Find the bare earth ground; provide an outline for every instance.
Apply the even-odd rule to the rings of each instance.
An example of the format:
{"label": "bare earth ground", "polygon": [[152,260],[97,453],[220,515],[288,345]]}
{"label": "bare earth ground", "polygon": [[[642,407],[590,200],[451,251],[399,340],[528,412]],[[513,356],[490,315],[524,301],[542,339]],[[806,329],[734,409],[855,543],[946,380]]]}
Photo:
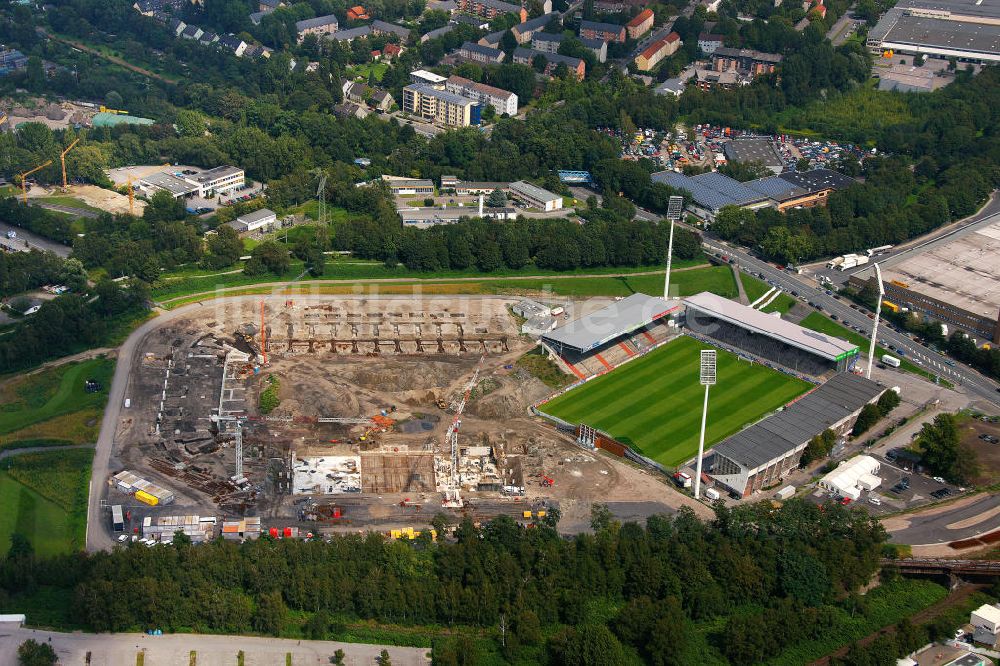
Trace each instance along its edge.
{"label": "bare earth ground", "polygon": [[[62,192],[61,188],[51,188],[47,189],[36,186],[29,193],[29,198],[52,196],[59,196],[74,197],[95,208],[115,214],[129,213],[129,201],[127,196],[89,184],[75,184],[68,187],[67,192]],[[135,197],[134,203],[136,215],[141,215],[147,203]]]}
{"label": "bare earth ground", "polygon": [[[239,386],[240,408],[255,416],[260,394],[272,376],[279,381],[280,405],[265,419],[249,421],[244,439],[249,451],[245,474],[266,489],[253,510],[269,524],[294,524],[299,505],[295,497],[273,492],[274,461],[291,458],[362,455],[363,492],[315,497],[316,501],[341,505],[349,524],[313,525],[310,529],[333,530],[428,524],[442,504],[433,480],[442,478],[435,465],[450,458],[445,434],[477,365],[480,373],[460,423],[459,448],[486,446],[504,453],[511,483],[525,487],[525,497],[518,501],[491,490],[463,489],[468,511],[478,520],[502,513],[521,517],[521,509],[557,503],[562,512],[561,531],[576,532],[589,528],[591,504],[605,502],[618,519],[643,521],[647,516],[689,506],[704,518],[712,517],[711,509],[677,492],[665,479],[607,455],[578,447],[571,436],[530,415],[529,406],[550,394],[552,390],[514,364],[535,342],[519,335],[504,298],[347,296],[301,300],[267,299],[268,365],[240,382],[228,381],[227,387]],[[237,327],[260,323],[259,302],[217,303],[152,333],[138,350],[139,363],[130,383],[131,406],[120,423],[116,457],[122,465],[175,490],[177,502],[158,511],[170,515],[221,513],[209,496],[148,466],[149,458],[169,459],[225,477],[231,475],[235,456],[229,444],[214,452],[189,456],[174,441],[190,428],[203,432],[219,397],[221,368],[217,359],[226,345],[243,348],[235,335]],[[163,390],[167,357],[175,364],[165,389],[173,419],[157,437],[152,430]],[[371,432],[369,425],[316,422],[317,418],[366,419],[384,414],[395,422],[384,431]],[[422,507],[400,508],[400,500],[408,498]],[[415,347],[414,338],[423,338],[424,352]],[[466,350],[461,352],[457,340],[464,335]],[[543,477],[554,479],[551,487],[543,486]],[[442,335],[443,353],[435,341]]]}

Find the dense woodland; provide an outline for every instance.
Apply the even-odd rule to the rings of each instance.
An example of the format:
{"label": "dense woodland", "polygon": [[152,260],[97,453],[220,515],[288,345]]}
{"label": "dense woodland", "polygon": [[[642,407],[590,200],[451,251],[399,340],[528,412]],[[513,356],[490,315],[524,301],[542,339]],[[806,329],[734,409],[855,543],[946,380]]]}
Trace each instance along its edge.
{"label": "dense woodland", "polygon": [[[385,624],[450,626],[495,641],[506,658],[527,663],[548,660],[557,664],[621,664],[629,653],[653,664],[683,664],[697,627],[709,627],[710,644],[732,663],[754,664],[790,645],[828,632],[834,609],[859,602],[853,593],[875,574],[885,534],[880,525],[865,513],[793,500],[776,510],[768,503],[718,510],[715,522],[704,523],[685,510],[674,517],[652,517],[646,526],[615,523],[601,506],[593,514],[594,533],[562,539],[550,524],[527,530],[501,517],[478,529],[466,520],[456,529],[454,542],[392,542],[377,534],[336,536],[328,543],[265,539],[240,545],[222,541],[195,547],[181,540],[169,547],[134,546],[98,553],[37,560],[20,538],[0,566],[0,608],[47,589],[50,598],[64,598],[76,623],[95,631],[187,628],[204,631],[325,636],[335,624],[369,618]],[[596,621],[593,608],[613,608],[611,615]]]}

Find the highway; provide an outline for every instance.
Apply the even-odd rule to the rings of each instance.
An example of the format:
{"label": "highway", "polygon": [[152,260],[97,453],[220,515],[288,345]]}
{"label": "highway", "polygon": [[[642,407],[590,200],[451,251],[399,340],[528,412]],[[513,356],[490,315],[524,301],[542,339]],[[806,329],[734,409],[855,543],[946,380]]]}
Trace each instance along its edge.
{"label": "highway", "polygon": [[[766,281],[789,293],[797,292],[798,296],[821,307],[827,315],[836,315],[839,320],[850,326],[860,326],[863,330],[863,334],[870,337],[872,321],[866,315],[866,311],[852,309],[848,302],[838,299],[785,270],[752,256],[742,249],[705,235],[703,240],[706,250],[730,257],[741,267],[754,274],[760,273]],[[1000,406],[1000,395],[997,384],[967,366],[953,361],[954,366],[948,365],[943,357],[902,333],[892,329],[883,320],[879,327],[878,339],[883,347],[893,346],[900,350],[897,354],[954,383],[963,387],[973,396]],[[862,353],[867,354],[868,349],[861,349]]]}

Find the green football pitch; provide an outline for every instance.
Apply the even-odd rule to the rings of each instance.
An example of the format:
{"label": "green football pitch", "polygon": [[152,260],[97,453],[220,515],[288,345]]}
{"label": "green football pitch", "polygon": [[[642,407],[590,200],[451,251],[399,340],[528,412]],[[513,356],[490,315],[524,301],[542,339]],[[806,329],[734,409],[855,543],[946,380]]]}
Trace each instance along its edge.
{"label": "green football pitch", "polygon": [[[704,389],[699,383],[699,350],[711,347],[685,335],[641,357],[540,406],[542,411],[574,424],[584,423],[604,431],[650,458],[666,466],[674,467],[697,455]],[[717,383],[710,391],[706,447],[732,434],[812,388],[811,384],[757,364],[752,364],[722,350],[718,350]]]}

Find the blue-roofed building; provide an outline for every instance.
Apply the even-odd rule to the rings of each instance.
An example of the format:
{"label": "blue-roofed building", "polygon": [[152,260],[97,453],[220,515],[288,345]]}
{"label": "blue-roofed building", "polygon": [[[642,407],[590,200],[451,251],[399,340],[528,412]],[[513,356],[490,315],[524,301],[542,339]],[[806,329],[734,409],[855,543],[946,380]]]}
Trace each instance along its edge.
{"label": "blue-roofed building", "polygon": [[709,222],[713,221],[720,210],[726,206],[736,206],[754,208],[766,207],[772,203],[770,198],[721,173],[711,172],[691,177],[672,171],[664,171],[652,174],[652,180],[688,192],[690,196],[689,209],[697,215]]}

